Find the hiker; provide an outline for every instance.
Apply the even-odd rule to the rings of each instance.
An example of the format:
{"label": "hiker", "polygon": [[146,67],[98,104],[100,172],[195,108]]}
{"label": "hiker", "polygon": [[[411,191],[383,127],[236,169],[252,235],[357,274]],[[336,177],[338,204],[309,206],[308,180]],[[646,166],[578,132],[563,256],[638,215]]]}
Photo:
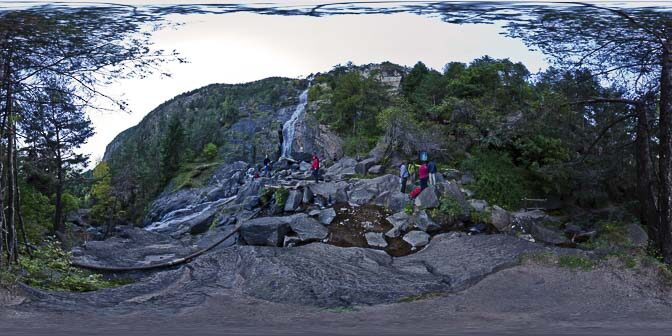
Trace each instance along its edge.
{"label": "hiker", "polygon": [[420,186],[422,190],[426,189],[428,185],[429,175],[429,170],[427,165],[425,161],[420,166],[418,170],[418,173],[420,181]]}
{"label": "hiker", "polygon": [[436,184],[436,179],[437,167],[434,161],[432,161],[434,160],[430,161],[428,165],[429,175],[429,184],[433,186],[437,185]]}
{"label": "hiker", "polygon": [[315,183],[318,183],[319,181],[319,176],[320,162],[318,157],[316,153],[313,153],[311,168],[312,169],[312,173],[315,178]]}
{"label": "hiker", "polygon": [[400,164],[400,179],[401,189],[401,193],[405,193],[407,181],[410,175],[407,168],[405,163]]}
{"label": "hiker", "polygon": [[264,176],[269,177],[270,177],[271,173],[270,175],[271,166],[270,165],[271,161],[268,156],[269,155],[265,155],[265,158],[263,162],[264,166]]}
{"label": "hiker", "polygon": [[417,165],[411,162],[410,164],[409,162],[407,169],[409,173],[410,180],[410,184],[412,185],[415,184],[416,178],[417,169]]}

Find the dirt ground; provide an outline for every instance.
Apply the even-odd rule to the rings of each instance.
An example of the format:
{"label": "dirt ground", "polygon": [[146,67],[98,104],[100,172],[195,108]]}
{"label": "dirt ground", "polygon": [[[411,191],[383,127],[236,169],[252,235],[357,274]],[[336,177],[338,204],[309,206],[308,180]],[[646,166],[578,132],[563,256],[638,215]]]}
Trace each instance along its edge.
{"label": "dirt ground", "polygon": [[653,270],[644,268],[629,269],[605,266],[589,271],[574,270],[552,266],[528,263],[492,275],[467,290],[457,293],[413,297],[398,303],[383,305],[328,309],[271,303],[246,297],[236,293],[224,293],[211,297],[198,307],[183,310],[173,315],[151,315],[140,311],[124,315],[81,314],[26,311],[16,304],[21,296],[4,294],[4,307],[0,311],[0,329],[3,335],[264,335],[412,335],[420,334],[513,335],[672,335],[672,296],[669,286],[664,284]]}

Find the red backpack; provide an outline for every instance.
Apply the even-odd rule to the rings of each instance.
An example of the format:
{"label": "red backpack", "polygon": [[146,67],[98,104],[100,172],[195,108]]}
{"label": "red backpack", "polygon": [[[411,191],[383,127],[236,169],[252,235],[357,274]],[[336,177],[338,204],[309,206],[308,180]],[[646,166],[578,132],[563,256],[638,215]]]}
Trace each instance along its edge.
{"label": "red backpack", "polygon": [[417,197],[422,191],[423,190],[419,187],[415,187],[410,193],[410,197],[413,199]]}

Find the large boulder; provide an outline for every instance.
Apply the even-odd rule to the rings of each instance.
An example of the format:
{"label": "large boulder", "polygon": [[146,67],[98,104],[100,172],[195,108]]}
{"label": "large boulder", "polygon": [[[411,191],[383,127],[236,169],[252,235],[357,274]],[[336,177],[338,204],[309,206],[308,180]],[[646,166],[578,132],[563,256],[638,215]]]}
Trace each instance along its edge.
{"label": "large boulder", "polygon": [[355,172],[362,175],[366,174],[370,168],[374,166],[377,162],[375,158],[368,158],[358,162],[355,166]]}
{"label": "large boulder", "polygon": [[355,167],[357,165],[357,161],[353,158],[347,157],[343,157],[333,165],[327,168],[324,174],[326,176],[331,176],[337,179],[341,179],[345,177],[352,176],[356,174]]}
{"label": "large boulder", "polygon": [[410,225],[411,216],[410,216],[404,212],[398,212],[386,218],[388,222],[390,222],[394,227],[384,234],[387,236],[393,238],[399,237],[402,233],[408,230]]}
{"label": "large boulder", "polygon": [[264,246],[274,246],[278,247],[282,246],[285,237],[290,231],[290,226],[288,220],[282,217],[262,217],[243,222],[240,229],[241,238],[249,245]]}
{"label": "large boulder", "polygon": [[312,184],[308,186],[308,187],[315,196],[320,196],[332,203],[335,202],[347,202],[347,190],[349,187],[349,183],[342,181],[338,182],[331,182]]}
{"label": "large boulder", "polygon": [[489,209],[491,217],[490,218],[490,222],[495,228],[501,232],[507,232],[511,230],[511,216],[508,211],[496,205]]}
{"label": "large boulder", "polygon": [[296,210],[299,206],[301,203],[303,197],[303,193],[299,190],[290,190],[289,194],[284,207],[284,211],[287,212],[292,212]]}
{"label": "large boulder", "polygon": [[542,223],[534,223],[530,229],[530,233],[535,240],[544,243],[556,245],[568,243],[569,241],[562,231],[548,226],[546,226]]}
{"label": "large boulder", "polygon": [[358,205],[363,205],[369,203],[375,203],[382,206],[386,200],[384,199],[380,199],[379,196],[383,195],[387,195],[395,191],[399,188],[398,178],[395,176],[390,174],[370,179],[364,179],[358,181],[352,185],[348,194],[349,201]]}
{"label": "large boulder", "polygon": [[416,248],[422,247],[428,244],[430,239],[430,235],[422,231],[417,231],[413,230],[415,231],[411,231],[405,235],[404,234],[403,240],[408,243],[411,247]]}
{"label": "large boulder", "polygon": [[427,187],[417,196],[415,200],[415,204],[418,208],[422,209],[435,208],[439,206],[439,200],[436,191],[434,187]]}
{"label": "large boulder", "polygon": [[393,212],[398,212],[404,210],[406,204],[410,202],[410,199],[408,195],[399,191],[393,191],[388,194],[385,202],[381,205]]}
{"label": "large boulder", "polygon": [[429,233],[439,231],[442,227],[431,219],[425,211],[421,210],[414,214],[412,220],[416,227],[421,230]]}
{"label": "large boulder", "polygon": [[368,232],[366,233],[365,234],[365,238],[367,242],[368,245],[372,247],[382,248],[386,248],[388,244],[387,243],[384,237],[383,233],[373,232]]}
{"label": "large boulder", "polygon": [[307,242],[320,241],[327,237],[329,231],[321,223],[314,219],[309,217],[304,214],[299,214],[294,216],[290,216],[288,220],[291,230],[296,233],[301,242]]}

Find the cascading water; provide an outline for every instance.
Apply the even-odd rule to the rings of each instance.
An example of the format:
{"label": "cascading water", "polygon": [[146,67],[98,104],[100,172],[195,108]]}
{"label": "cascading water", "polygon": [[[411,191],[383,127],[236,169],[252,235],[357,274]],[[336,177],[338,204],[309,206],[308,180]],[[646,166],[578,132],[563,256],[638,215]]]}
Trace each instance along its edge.
{"label": "cascading water", "polygon": [[296,108],[289,120],[283,125],[283,138],[282,151],[281,156],[287,158],[291,158],[292,148],[295,132],[295,128],[298,121],[305,111],[307,103],[308,93],[308,88],[300,94],[299,99],[299,103]]}

